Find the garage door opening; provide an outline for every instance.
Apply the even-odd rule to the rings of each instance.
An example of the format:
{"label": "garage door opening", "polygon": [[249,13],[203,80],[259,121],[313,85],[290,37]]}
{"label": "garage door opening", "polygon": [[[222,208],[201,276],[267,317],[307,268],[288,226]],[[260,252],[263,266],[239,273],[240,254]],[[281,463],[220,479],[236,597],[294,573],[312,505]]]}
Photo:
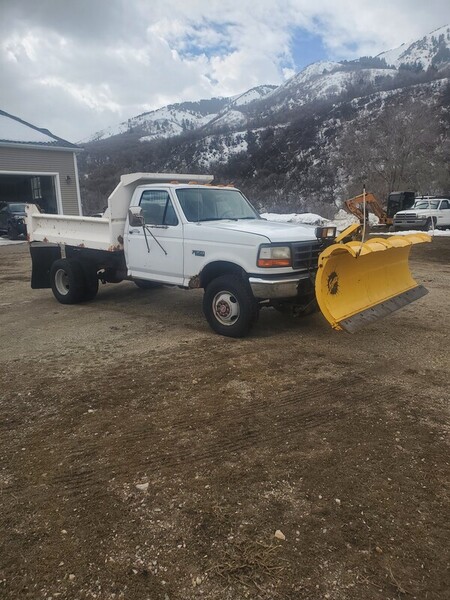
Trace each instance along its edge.
{"label": "garage door opening", "polygon": [[50,175],[22,175],[0,174],[0,202],[20,202],[37,204],[43,212],[54,214],[58,213],[58,206],[56,194],[55,177]]}

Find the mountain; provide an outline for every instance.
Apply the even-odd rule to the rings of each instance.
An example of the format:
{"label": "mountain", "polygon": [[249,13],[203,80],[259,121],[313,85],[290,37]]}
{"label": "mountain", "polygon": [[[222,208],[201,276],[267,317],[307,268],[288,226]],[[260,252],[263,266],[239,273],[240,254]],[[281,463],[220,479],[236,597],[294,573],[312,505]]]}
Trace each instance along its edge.
{"label": "mountain", "polygon": [[186,102],[169,105],[156,110],[144,113],[106,129],[97,132],[84,142],[92,142],[124,134],[139,133],[141,141],[146,142],[178,135],[188,131],[192,131],[218,119],[220,120],[227,111],[232,113],[235,108],[241,107],[263,97],[277,86],[263,85],[253,88],[242,94],[227,98],[215,98],[193,102]]}
{"label": "mountain", "polygon": [[356,193],[364,182],[383,198],[392,189],[414,189],[427,193],[441,193],[450,188],[448,169],[448,134],[450,127],[450,28],[445,26],[420,39],[373,57],[364,57],[350,61],[321,61],[308,66],[279,86],[259,86],[237,96],[174,104],[141,115],[92,136],[79,160],[85,206],[94,212],[102,205],[121,173],[134,171],[213,172],[218,180],[233,181],[262,208],[273,210],[313,210],[324,214],[347,195]]}
{"label": "mountain", "polygon": [[438,67],[450,61],[450,26],[446,25],[428,34],[419,40],[404,44],[395,49],[379,54],[378,58],[385,60],[386,64],[398,68],[402,66],[408,66],[412,67],[417,66],[425,70],[433,66]]}

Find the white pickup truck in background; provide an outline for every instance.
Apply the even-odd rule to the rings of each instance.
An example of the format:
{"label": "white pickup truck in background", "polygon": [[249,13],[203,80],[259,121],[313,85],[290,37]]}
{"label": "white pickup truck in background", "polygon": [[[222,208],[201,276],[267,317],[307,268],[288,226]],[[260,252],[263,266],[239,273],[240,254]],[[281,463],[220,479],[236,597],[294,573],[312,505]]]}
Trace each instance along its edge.
{"label": "white pickup truck in background", "polygon": [[203,311],[208,322],[216,333],[232,337],[241,337],[247,334],[257,319],[261,306],[273,306],[277,309],[299,315],[309,313],[316,309],[314,282],[319,253],[335,241],[336,228],[270,222],[262,219],[241,192],[233,187],[211,185],[213,176],[195,175],[134,173],[122,176],[120,182],[109,198],[107,211],[101,218],[42,214],[35,205],[27,205],[27,227],[33,266],[32,288],[51,288],[56,299],[64,305],[91,300],[97,295],[99,280],[105,283],[132,279],[140,288],[149,288],[159,284],[175,285],[185,289],[204,288]]}
{"label": "white pickup truck in background", "polygon": [[430,198],[428,199],[418,199],[410,209],[397,212],[394,216],[393,223],[394,231],[400,230],[419,229],[426,231],[433,229],[443,229],[450,228],[450,200],[445,198]]}

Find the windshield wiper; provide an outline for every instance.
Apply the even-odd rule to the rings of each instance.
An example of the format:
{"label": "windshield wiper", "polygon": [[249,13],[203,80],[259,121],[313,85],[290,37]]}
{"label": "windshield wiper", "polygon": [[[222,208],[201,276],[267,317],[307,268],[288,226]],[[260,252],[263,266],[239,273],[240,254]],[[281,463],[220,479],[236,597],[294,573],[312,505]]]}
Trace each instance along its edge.
{"label": "windshield wiper", "polygon": [[215,217],[199,219],[194,222],[216,221],[221,220],[231,220],[235,221],[248,219],[252,220],[256,220],[258,218],[256,217],[251,216],[248,216],[244,217]]}
{"label": "windshield wiper", "polygon": [[196,222],[214,221],[223,220],[233,220],[237,221],[238,219],[234,217],[213,217],[209,218],[200,219]]}

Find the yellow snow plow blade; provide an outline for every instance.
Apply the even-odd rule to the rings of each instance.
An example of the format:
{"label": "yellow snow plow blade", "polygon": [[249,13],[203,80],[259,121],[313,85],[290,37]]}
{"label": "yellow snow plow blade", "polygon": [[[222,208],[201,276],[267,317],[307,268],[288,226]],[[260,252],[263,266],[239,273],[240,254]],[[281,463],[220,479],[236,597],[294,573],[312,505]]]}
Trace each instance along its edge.
{"label": "yellow snow plow blade", "polygon": [[317,300],[322,313],[334,328],[352,333],[364,326],[391,313],[428,293],[422,285],[418,285],[411,275],[408,264],[409,253],[413,244],[431,242],[431,237],[423,233],[401,236],[393,236],[388,239],[374,238],[363,243],[358,241],[331,245],[320,254],[315,286]]}

